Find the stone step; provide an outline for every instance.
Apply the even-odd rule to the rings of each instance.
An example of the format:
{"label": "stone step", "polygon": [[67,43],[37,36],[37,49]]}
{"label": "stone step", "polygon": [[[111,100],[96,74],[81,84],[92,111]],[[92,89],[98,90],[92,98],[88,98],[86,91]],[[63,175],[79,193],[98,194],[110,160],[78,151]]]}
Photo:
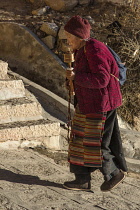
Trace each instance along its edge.
{"label": "stone step", "polygon": [[1,79],[0,77],[0,100],[6,100],[14,98],[18,98],[25,97],[25,90],[24,85],[22,81],[23,80],[17,80],[5,79]]}
{"label": "stone step", "polygon": [[12,143],[18,147],[29,147],[42,146],[53,149],[60,149],[60,144],[59,140],[60,132],[60,123],[56,122],[49,121],[45,119],[42,119],[42,120],[23,122],[8,123],[4,124],[0,124],[0,145],[1,147],[7,144],[12,144]]}
{"label": "stone step", "polygon": [[19,99],[14,99],[2,101],[0,101],[0,124],[5,123],[7,123],[19,121],[25,121],[36,120],[43,119],[42,112],[42,108],[40,104],[38,102],[29,100],[28,98],[17,98]]}
{"label": "stone step", "polygon": [[1,60],[0,60],[0,79],[4,79],[7,78],[8,65],[9,64],[5,62]]}

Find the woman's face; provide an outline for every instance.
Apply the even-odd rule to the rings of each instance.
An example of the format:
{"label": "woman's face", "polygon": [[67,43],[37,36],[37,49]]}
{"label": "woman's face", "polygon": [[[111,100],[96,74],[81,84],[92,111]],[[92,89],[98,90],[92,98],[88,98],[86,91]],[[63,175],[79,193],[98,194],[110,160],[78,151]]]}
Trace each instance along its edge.
{"label": "woman's face", "polygon": [[65,30],[66,37],[70,48],[73,50],[79,49],[81,46],[81,42],[82,44],[83,40],[71,34],[66,31]]}

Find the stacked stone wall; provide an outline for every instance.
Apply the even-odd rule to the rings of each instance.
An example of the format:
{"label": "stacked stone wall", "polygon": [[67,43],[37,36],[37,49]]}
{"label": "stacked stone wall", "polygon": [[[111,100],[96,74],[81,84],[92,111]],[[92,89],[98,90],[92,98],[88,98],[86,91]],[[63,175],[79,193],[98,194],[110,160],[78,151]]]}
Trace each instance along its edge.
{"label": "stacked stone wall", "polygon": [[63,11],[72,10],[75,6],[80,5],[86,5],[102,2],[102,3],[107,2],[115,3],[119,4],[135,6],[139,6],[140,2],[140,0],[56,0],[58,1],[54,0],[27,0],[36,6],[42,6],[43,4],[43,3],[50,7],[51,7],[51,9],[58,11]]}

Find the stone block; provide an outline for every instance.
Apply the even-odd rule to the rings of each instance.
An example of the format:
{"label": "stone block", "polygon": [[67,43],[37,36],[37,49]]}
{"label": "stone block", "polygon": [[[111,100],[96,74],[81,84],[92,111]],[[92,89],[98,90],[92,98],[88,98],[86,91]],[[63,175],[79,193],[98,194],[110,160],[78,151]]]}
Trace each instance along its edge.
{"label": "stone block", "polygon": [[5,62],[1,60],[0,60],[0,79],[4,79],[7,78],[8,65],[9,64]]}
{"label": "stone block", "polygon": [[60,143],[59,136],[52,136],[48,137],[45,137],[39,138],[28,140],[13,141],[7,140],[9,141],[1,142],[0,144],[0,148],[7,149],[15,149],[24,148],[22,149],[30,148],[43,147],[55,150],[59,150],[61,149],[60,147]]}
{"label": "stone block", "polygon": [[[56,122],[53,122],[43,119],[42,120],[32,121],[16,122],[14,123],[0,124],[0,142],[13,141],[34,141],[38,139],[41,141],[45,138],[48,139],[48,137],[51,139],[56,136],[59,136],[60,134],[60,123]],[[51,144],[51,140],[50,143],[48,144]]]}
{"label": "stone block", "polygon": [[12,122],[21,121],[34,120],[38,120],[43,118],[42,115],[42,108],[40,104],[34,101],[32,101],[26,98],[23,98],[19,99],[14,99],[6,101],[0,101],[0,124]]}
{"label": "stone block", "polygon": [[54,23],[48,23],[50,22],[42,24],[41,28],[39,29],[45,32],[46,34],[51,35],[55,37],[57,36],[57,34],[59,27]]}
{"label": "stone block", "polygon": [[6,100],[14,98],[18,98],[25,97],[25,90],[22,80],[0,80],[0,100]]}

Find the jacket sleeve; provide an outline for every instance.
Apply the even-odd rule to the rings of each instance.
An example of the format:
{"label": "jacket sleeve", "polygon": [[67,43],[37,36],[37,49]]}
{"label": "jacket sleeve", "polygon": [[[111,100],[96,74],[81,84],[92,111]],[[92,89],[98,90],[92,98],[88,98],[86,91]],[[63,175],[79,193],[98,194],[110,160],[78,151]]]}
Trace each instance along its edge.
{"label": "jacket sleeve", "polygon": [[105,53],[97,51],[95,54],[94,49],[90,48],[92,49],[88,49],[85,53],[85,59],[87,59],[89,68],[89,71],[82,72],[80,71],[76,72],[74,82],[78,85],[82,87],[94,89],[98,89],[106,87],[108,85],[110,78],[110,67],[109,62]]}

